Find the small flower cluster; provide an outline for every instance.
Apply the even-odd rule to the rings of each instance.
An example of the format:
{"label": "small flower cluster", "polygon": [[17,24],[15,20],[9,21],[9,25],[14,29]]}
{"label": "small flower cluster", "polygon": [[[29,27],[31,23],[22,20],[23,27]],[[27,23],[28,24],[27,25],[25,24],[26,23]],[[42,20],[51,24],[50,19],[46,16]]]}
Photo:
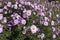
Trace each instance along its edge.
{"label": "small flower cluster", "polygon": [[[12,3],[12,2],[4,2],[4,3],[0,2],[0,33],[2,33],[3,32],[3,28],[5,26],[4,24],[6,24],[11,27],[11,26],[19,25],[21,24],[24,25],[23,30],[22,32],[23,34],[26,34],[28,30],[30,30],[32,34],[38,33],[37,32],[40,32],[40,27],[38,26],[38,23],[39,25],[44,25],[44,27],[47,27],[50,26],[52,30],[52,32],[54,32],[54,34],[53,34],[53,38],[56,38],[56,35],[60,35],[60,31],[59,31],[60,29],[57,28],[59,27],[60,24],[60,5],[58,1],[57,3],[55,4],[55,2],[47,3],[45,1],[44,4],[42,3],[43,4],[31,3],[31,2],[24,2],[24,1],[21,1],[21,2],[15,2],[15,3]],[[43,39],[45,37],[45,34],[43,33],[41,35],[38,35],[38,38],[40,38]],[[29,21],[32,21],[31,25],[29,25]],[[29,27],[25,27],[27,24]],[[36,20],[39,20],[38,22],[36,22]],[[37,17],[38,19],[35,19]],[[56,13],[57,12],[57,13]],[[32,16],[33,16],[33,17]],[[31,18],[32,17],[32,18]],[[37,23],[37,24],[36,24]],[[3,26],[4,25],[4,26]],[[58,27],[57,27],[58,26]]]}

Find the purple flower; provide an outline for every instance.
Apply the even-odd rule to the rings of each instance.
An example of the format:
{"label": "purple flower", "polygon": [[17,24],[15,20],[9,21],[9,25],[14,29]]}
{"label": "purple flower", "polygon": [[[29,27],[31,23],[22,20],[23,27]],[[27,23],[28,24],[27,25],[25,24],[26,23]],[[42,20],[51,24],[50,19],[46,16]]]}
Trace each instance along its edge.
{"label": "purple flower", "polygon": [[56,30],[56,28],[54,27],[52,27],[52,31],[55,32]]}
{"label": "purple flower", "polygon": [[19,22],[16,18],[16,20],[14,20],[14,24],[16,25],[20,23]]}
{"label": "purple flower", "polygon": [[39,31],[39,28],[38,28],[34,25],[33,24],[30,28],[30,29],[32,33],[33,34]]}
{"label": "purple flower", "polygon": [[22,19],[21,22],[21,23],[25,25],[26,24],[26,20]]}
{"label": "purple flower", "polygon": [[8,22],[9,25],[14,26],[14,21],[12,20]]}
{"label": "purple flower", "polygon": [[60,36],[60,31],[57,31],[55,32],[57,36]]}

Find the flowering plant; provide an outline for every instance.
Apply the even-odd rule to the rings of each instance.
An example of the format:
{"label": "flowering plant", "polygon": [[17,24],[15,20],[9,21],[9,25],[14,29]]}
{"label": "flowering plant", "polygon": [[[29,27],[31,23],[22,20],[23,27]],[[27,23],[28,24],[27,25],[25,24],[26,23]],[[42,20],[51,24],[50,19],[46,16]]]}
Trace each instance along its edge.
{"label": "flowering plant", "polygon": [[1,35],[0,39],[3,40],[29,40],[27,39],[32,40],[41,40],[39,39],[44,40],[42,39],[47,40],[55,40],[53,39],[59,40],[60,31],[59,26],[60,28],[60,4],[57,0],[56,2],[54,1],[50,2],[46,1],[41,1],[37,3],[34,2],[34,3],[27,1],[29,2],[25,1],[16,1],[16,0],[13,2],[0,2],[0,35]]}

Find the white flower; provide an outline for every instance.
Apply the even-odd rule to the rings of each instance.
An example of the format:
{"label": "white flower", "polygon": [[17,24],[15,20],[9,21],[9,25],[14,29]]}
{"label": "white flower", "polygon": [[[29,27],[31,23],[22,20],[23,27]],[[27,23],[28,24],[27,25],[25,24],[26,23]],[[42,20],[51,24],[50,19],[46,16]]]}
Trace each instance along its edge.
{"label": "white flower", "polygon": [[51,21],[51,25],[54,25],[56,23],[53,21]]}
{"label": "white flower", "polygon": [[26,15],[29,16],[31,15],[31,10],[27,10],[27,11]]}
{"label": "white flower", "polygon": [[3,12],[3,9],[0,9],[0,12]]}
{"label": "white flower", "polygon": [[14,19],[14,23],[15,25],[19,23],[20,22],[16,19],[15,21]]}
{"label": "white flower", "polygon": [[52,37],[55,38],[56,38],[56,35],[54,33]]}
{"label": "white flower", "polygon": [[25,25],[26,24],[26,20],[22,19],[21,22],[21,23]]}
{"label": "white flower", "polygon": [[45,34],[43,33],[40,35],[41,37],[42,40],[45,36]]}
{"label": "white flower", "polygon": [[3,22],[6,23],[7,22],[7,18],[5,16]]}
{"label": "white flower", "polygon": [[30,28],[30,29],[32,33],[33,34],[37,32],[38,30],[38,28],[34,25],[33,24]]}
{"label": "white flower", "polygon": [[0,14],[0,20],[4,19],[3,18],[3,14]]}
{"label": "white flower", "polygon": [[44,26],[48,26],[48,22],[46,20],[44,23]]}
{"label": "white flower", "polygon": [[49,17],[53,16],[52,15],[51,11],[50,13],[49,11]]}
{"label": "white flower", "polygon": [[25,34],[26,34],[26,30],[23,30],[22,33]]}
{"label": "white flower", "polygon": [[3,31],[3,27],[0,23],[0,33],[4,32]]}
{"label": "white flower", "polygon": [[5,11],[4,14],[7,14],[9,12]]}
{"label": "white flower", "polygon": [[26,27],[26,26],[24,26],[23,28],[25,31]]}
{"label": "white flower", "polygon": [[59,14],[57,14],[56,17],[59,17]]}
{"label": "white flower", "polygon": [[9,7],[11,7],[11,2],[8,2],[7,5]]}

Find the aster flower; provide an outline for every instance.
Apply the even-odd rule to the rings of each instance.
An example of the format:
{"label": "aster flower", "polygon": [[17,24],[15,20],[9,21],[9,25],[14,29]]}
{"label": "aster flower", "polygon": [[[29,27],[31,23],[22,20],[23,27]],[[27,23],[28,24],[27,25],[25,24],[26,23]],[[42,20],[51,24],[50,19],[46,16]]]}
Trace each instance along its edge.
{"label": "aster flower", "polygon": [[0,8],[2,6],[2,2],[0,2]]}
{"label": "aster flower", "polygon": [[24,1],[20,0],[21,4],[24,4]]}
{"label": "aster flower", "polygon": [[59,14],[57,14],[56,16],[58,19],[59,15]]}
{"label": "aster flower", "polygon": [[3,12],[3,9],[0,9],[0,12]]}
{"label": "aster flower", "polygon": [[49,25],[47,21],[44,21],[44,26],[48,26]]}
{"label": "aster flower", "polygon": [[18,9],[18,8],[17,4],[14,4],[14,9]]}
{"label": "aster flower", "polygon": [[39,38],[40,38],[41,35],[36,36]]}
{"label": "aster flower", "polygon": [[7,5],[9,7],[11,7],[11,2],[8,2]]}
{"label": "aster flower", "polygon": [[25,26],[23,27],[24,31],[27,27]]}
{"label": "aster flower", "polygon": [[55,34],[58,36],[60,36],[60,31],[56,31]]}
{"label": "aster flower", "polygon": [[30,29],[32,33],[33,34],[37,32],[38,31],[40,30],[34,25],[33,24],[30,28]]}
{"label": "aster flower", "polygon": [[28,16],[25,14],[23,14],[23,18],[27,18]]}
{"label": "aster flower", "polygon": [[40,36],[42,40],[43,38],[44,40],[45,35],[43,32]]}
{"label": "aster flower", "polygon": [[7,18],[5,17],[4,16],[3,23],[7,23]]}
{"label": "aster flower", "polygon": [[26,34],[26,30],[24,30],[23,29],[22,34]]}
{"label": "aster flower", "polygon": [[20,22],[16,19],[14,21],[15,26],[16,25]]}
{"label": "aster flower", "polygon": [[25,25],[26,24],[26,20],[22,19],[21,22],[21,23]]}
{"label": "aster flower", "polygon": [[51,25],[55,25],[55,22],[53,21],[51,21]]}
{"label": "aster flower", "polygon": [[48,17],[44,17],[45,22],[46,21],[49,21],[49,18]]}
{"label": "aster flower", "polygon": [[25,9],[24,8],[23,13],[26,13],[27,10]]}
{"label": "aster flower", "polygon": [[31,7],[34,8],[34,6],[35,5],[31,4]]}
{"label": "aster flower", "polygon": [[54,35],[53,33],[52,38],[54,38],[55,40],[56,37],[55,33]]}
{"label": "aster flower", "polygon": [[4,9],[8,9],[7,6],[4,6],[3,10]]}
{"label": "aster flower", "polygon": [[4,14],[7,14],[9,12],[5,11]]}
{"label": "aster flower", "polygon": [[8,26],[14,26],[14,21],[12,20],[8,22]]}
{"label": "aster flower", "polygon": [[26,15],[29,16],[30,16],[32,11],[31,10],[27,10]]}
{"label": "aster flower", "polygon": [[3,27],[0,23],[0,33],[4,32],[3,31]]}
{"label": "aster flower", "polygon": [[20,4],[17,6],[22,7],[22,5]]}
{"label": "aster flower", "polygon": [[45,13],[43,12],[40,13],[41,16],[45,16]]}
{"label": "aster flower", "polygon": [[3,18],[3,14],[0,14],[0,20],[4,19]]}
{"label": "aster flower", "polygon": [[44,24],[44,21],[42,20],[40,20],[40,24]]}
{"label": "aster flower", "polygon": [[52,27],[52,31],[55,32],[56,30],[56,28],[54,27]]}

